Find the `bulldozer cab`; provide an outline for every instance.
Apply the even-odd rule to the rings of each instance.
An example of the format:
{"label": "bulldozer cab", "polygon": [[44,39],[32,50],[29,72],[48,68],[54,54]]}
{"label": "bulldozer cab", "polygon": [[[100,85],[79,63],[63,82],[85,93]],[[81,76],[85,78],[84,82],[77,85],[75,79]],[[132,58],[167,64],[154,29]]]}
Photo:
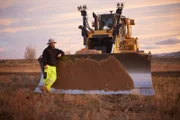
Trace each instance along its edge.
{"label": "bulldozer cab", "polygon": [[113,14],[102,14],[104,15],[99,15],[100,20],[99,24],[100,28],[99,30],[104,30],[111,29],[113,27],[114,23],[115,15]]}
{"label": "bulldozer cab", "polygon": [[101,53],[110,53],[112,52],[113,38],[112,32],[106,32],[111,29],[112,29],[115,23],[115,16],[116,18],[115,14],[103,14],[97,15],[94,13],[93,12],[94,21],[92,26],[94,27],[94,31],[90,31],[88,32],[88,36],[86,40],[87,40],[86,43],[86,48],[90,50],[94,50],[101,51]]}

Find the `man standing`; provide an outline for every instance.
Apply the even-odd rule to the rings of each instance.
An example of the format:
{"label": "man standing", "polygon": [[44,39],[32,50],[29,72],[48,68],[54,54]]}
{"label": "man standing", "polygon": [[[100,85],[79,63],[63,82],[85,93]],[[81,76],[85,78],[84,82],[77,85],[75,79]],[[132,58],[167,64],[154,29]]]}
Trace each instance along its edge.
{"label": "man standing", "polygon": [[48,46],[43,52],[43,58],[42,58],[44,69],[44,86],[41,87],[41,91],[43,92],[46,91],[50,91],[51,89],[51,87],[56,80],[57,78],[56,69],[57,59],[63,56],[64,55],[66,54],[61,50],[55,48],[55,46],[56,42],[52,39],[49,39],[48,44],[47,42]]}

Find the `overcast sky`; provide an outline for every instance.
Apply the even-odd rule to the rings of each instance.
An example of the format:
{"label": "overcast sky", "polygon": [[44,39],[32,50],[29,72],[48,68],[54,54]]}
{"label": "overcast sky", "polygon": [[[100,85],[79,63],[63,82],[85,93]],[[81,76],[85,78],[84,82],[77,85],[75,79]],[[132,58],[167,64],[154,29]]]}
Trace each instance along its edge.
{"label": "overcast sky", "polygon": [[[40,56],[43,50],[47,46],[46,44],[49,38],[55,39],[58,43],[56,47],[65,51],[70,51],[73,53],[83,47],[83,41],[81,36],[81,32],[78,28],[79,25],[82,24],[82,19],[80,14],[77,10],[78,5],[86,4],[88,7],[88,17],[91,24],[92,18],[92,11],[93,11],[99,14],[102,13],[106,13],[113,9],[115,12],[115,4],[118,0],[76,0],[72,1],[52,0],[0,0],[0,59],[14,59],[23,58],[26,46],[29,45],[35,46],[37,53],[37,57]],[[180,0],[124,0],[125,6],[123,13],[124,16],[135,19],[136,24],[133,28],[133,36],[139,38],[139,45],[141,50],[150,51],[153,53],[160,53],[169,52],[180,51]]]}

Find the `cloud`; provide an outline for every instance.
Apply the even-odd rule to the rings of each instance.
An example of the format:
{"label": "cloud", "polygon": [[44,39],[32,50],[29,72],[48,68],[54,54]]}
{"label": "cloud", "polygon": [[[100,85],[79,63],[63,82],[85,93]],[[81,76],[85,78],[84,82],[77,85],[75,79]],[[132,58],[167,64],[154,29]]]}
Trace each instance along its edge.
{"label": "cloud", "polygon": [[3,18],[1,19],[0,20],[0,25],[5,26],[7,26],[11,24],[16,20],[12,19],[9,19]]}
{"label": "cloud", "polygon": [[128,3],[127,1],[127,6],[125,2],[125,7],[128,8],[137,8],[150,7],[163,5],[174,4],[180,3],[180,1],[178,0],[173,0],[169,1],[165,0],[157,0],[159,1],[155,0],[144,1],[140,0],[135,0],[137,1],[131,1]]}
{"label": "cloud", "polygon": [[[175,45],[174,45],[170,47],[162,47],[158,49],[151,49],[151,51],[150,49],[151,53],[155,54],[156,53],[162,53],[175,52],[180,51],[180,50],[179,46]],[[145,52],[148,52],[149,50],[145,50]]]}
{"label": "cloud", "polygon": [[13,23],[18,23],[23,24],[21,23],[32,21],[32,19],[30,18],[0,18],[0,26],[5,26],[5,27],[15,24]]}
{"label": "cloud", "polygon": [[155,43],[157,45],[174,45],[180,43],[180,39],[176,38],[168,38],[170,39],[160,41]]}
{"label": "cloud", "polygon": [[[47,0],[45,5],[44,2],[44,0],[39,0],[37,1],[33,1],[33,3],[31,7],[26,10],[29,12],[44,11],[48,10],[49,11],[54,10],[69,9],[72,13],[72,9],[75,10],[78,5],[84,4],[84,0],[77,0],[72,2],[73,6],[73,7],[69,5],[69,1],[68,1],[59,2],[59,0],[55,0],[52,2],[48,2]],[[141,0],[135,0],[137,1],[131,0],[128,1],[126,0],[121,1],[125,3],[125,8],[128,9],[140,8],[149,7],[172,4],[180,3],[180,1],[178,0],[173,0],[169,1],[165,0],[158,0],[145,1],[145,2]],[[114,9],[115,5],[115,4],[117,1],[118,0],[104,1],[102,6],[102,0],[97,1],[93,0],[90,1],[86,1],[88,8],[94,7],[95,8],[100,8],[101,6],[101,9],[97,10],[94,9],[94,11],[100,12],[100,11],[102,12]],[[64,6],[61,5],[63,4]]]}
{"label": "cloud", "polygon": [[0,4],[1,2],[0,7],[1,8],[7,8],[12,6],[21,0],[0,0]]}
{"label": "cloud", "polygon": [[149,50],[162,48],[156,45],[150,45],[148,46],[143,46],[141,47],[140,45],[140,49],[143,50]]}
{"label": "cloud", "polygon": [[135,35],[138,36],[139,40],[150,39],[151,39],[153,40],[150,41],[155,41],[153,39],[155,38],[157,38],[166,37],[179,35],[180,33],[179,31],[170,31],[172,32],[166,31],[162,33],[162,31],[153,33],[148,32],[143,34],[143,31],[138,34]]}
{"label": "cloud", "polygon": [[51,15],[51,19],[47,19],[44,23],[51,23],[65,21],[69,20],[73,21],[73,19],[81,18],[80,13],[78,12],[73,12],[71,13],[59,14],[55,14]]}
{"label": "cloud", "polygon": [[0,30],[0,33],[11,33],[23,31],[29,31],[41,29],[54,28],[60,28],[64,27],[65,28],[69,28],[75,25],[78,25],[78,23],[74,22],[72,23],[62,24],[58,24],[44,25],[38,25],[30,26],[16,27],[11,27]]}
{"label": "cloud", "polygon": [[77,35],[81,34],[81,31],[77,29],[77,31],[64,32],[60,32],[56,33],[56,36],[66,36],[73,35]]}
{"label": "cloud", "polygon": [[30,27],[14,27],[6,28],[2,30],[0,30],[1,33],[12,33],[22,31],[26,31],[38,29],[38,27],[32,26]]}
{"label": "cloud", "polygon": [[149,16],[147,15],[140,15],[136,17],[136,20],[151,20],[152,22],[152,19],[158,19],[156,18],[163,19],[175,18],[179,18],[179,13],[176,13],[172,14],[165,14],[167,15],[163,14],[159,15],[158,14]]}
{"label": "cloud", "polygon": [[0,48],[0,53],[5,51],[5,49],[4,48]]}

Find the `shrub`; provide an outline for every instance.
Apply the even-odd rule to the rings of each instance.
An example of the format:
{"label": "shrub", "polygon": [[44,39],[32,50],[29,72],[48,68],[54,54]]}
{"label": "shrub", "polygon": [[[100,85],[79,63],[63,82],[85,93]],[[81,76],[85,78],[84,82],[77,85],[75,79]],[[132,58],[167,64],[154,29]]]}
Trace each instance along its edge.
{"label": "shrub", "polygon": [[29,45],[26,47],[25,56],[24,54],[25,59],[30,60],[36,59],[36,51],[35,47],[31,46],[33,45]]}

